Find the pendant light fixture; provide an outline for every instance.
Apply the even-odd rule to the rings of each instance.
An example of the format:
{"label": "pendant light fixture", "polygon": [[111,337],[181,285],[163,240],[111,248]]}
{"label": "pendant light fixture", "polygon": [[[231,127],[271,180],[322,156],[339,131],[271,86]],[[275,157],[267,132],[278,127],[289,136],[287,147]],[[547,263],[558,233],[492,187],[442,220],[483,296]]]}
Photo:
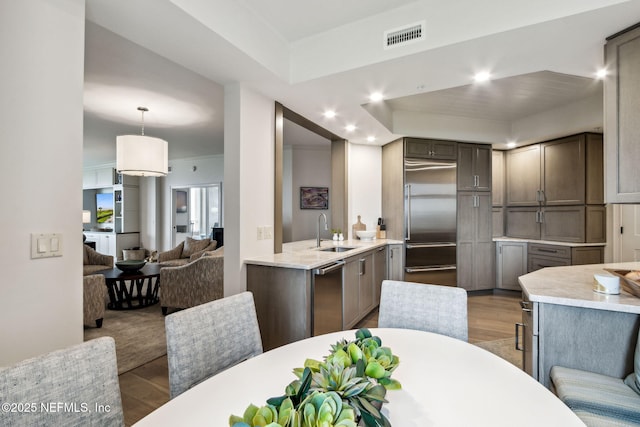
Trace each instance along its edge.
{"label": "pendant light fixture", "polygon": [[168,172],[168,144],[165,140],[144,135],[144,113],[149,110],[144,107],[137,107],[142,116],[141,123],[142,128],[141,135],[127,135],[117,136],[117,143],[116,147],[117,155],[116,169],[121,174],[137,176],[166,176]]}

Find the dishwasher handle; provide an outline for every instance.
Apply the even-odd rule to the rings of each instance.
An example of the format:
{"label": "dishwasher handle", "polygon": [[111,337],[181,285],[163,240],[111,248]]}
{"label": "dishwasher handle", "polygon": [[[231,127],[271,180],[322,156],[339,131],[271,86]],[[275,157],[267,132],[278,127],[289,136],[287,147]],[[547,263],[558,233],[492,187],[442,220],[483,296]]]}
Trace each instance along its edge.
{"label": "dishwasher handle", "polygon": [[342,261],[337,261],[336,263],[326,266],[321,267],[313,270],[314,274],[317,275],[324,275],[336,270],[340,269],[345,265],[345,261],[341,260]]}

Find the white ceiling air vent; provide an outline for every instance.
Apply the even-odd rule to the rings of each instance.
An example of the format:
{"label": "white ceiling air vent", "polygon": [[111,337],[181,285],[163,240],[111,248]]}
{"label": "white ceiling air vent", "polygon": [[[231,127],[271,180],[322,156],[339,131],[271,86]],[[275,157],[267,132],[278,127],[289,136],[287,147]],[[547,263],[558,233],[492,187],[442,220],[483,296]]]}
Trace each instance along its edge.
{"label": "white ceiling air vent", "polygon": [[424,40],[425,36],[425,21],[420,22],[390,30],[384,31],[383,44],[385,49],[387,49],[405,45],[417,41]]}

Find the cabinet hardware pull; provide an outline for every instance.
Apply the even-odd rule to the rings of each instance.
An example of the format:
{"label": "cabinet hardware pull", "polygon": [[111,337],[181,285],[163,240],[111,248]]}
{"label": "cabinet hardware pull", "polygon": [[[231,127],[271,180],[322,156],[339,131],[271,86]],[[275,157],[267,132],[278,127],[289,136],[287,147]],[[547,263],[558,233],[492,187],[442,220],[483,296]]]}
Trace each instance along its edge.
{"label": "cabinet hardware pull", "polygon": [[522,327],[524,331],[524,329],[525,325],[522,323],[516,323],[515,326],[515,349],[519,351],[523,351],[525,350],[524,348],[520,348],[519,343],[519,328]]}
{"label": "cabinet hardware pull", "polygon": [[558,252],[557,250],[547,249],[541,248],[536,249],[540,252],[553,253],[554,253],[554,254]]}
{"label": "cabinet hardware pull", "polygon": [[359,275],[363,275],[367,272],[365,272],[366,263],[366,259],[361,259],[359,260],[360,264],[360,270]]}

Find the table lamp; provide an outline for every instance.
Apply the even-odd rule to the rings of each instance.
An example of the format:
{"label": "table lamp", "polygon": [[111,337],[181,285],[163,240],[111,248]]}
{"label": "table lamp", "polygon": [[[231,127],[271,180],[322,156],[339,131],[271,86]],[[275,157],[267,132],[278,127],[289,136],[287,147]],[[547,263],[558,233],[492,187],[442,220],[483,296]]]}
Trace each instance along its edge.
{"label": "table lamp", "polygon": [[[83,210],[82,213],[82,223],[84,224],[91,223],[91,211],[89,210]],[[83,232],[83,242],[86,241],[86,234],[85,236]],[[83,230],[84,232],[84,227]]]}

